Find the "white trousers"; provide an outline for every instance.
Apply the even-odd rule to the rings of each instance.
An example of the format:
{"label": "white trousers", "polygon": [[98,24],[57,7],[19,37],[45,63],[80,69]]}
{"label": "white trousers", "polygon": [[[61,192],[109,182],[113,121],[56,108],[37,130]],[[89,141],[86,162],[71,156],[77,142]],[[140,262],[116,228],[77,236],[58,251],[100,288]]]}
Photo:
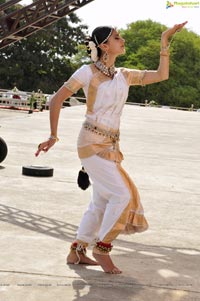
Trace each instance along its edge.
{"label": "white trousers", "polygon": [[96,239],[103,241],[104,238],[109,232],[115,224],[124,210],[127,206],[130,200],[130,193],[115,163],[111,161],[104,159],[96,155],[94,155],[88,158],[82,159],[81,158],[81,162],[89,176],[92,183],[92,189],[91,200],[88,208],[84,214],[81,221],[78,231],[77,235],[77,239],[86,242],[90,245]]}

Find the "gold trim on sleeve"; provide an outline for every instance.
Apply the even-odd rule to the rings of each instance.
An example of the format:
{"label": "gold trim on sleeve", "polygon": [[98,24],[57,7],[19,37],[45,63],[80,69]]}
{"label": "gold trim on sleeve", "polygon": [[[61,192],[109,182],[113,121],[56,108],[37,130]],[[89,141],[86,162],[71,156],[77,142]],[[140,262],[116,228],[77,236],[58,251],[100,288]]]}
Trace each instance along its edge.
{"label": "gold trim on sleeve", "polygon": [[122,68],[122,72],[127,81],[127,82],[129,86],[134,85],[143,85],[143,81],[146,71],[147,70],[138,70],[134,69]]}
{"label": "gold trim on sleeve", "polygon": [[69,79],[69,80],[64,83],[64,87],[65,87],[70,90],[73,94],[77,93],[78,90],[84,86],[78,81],[72,77],[70,78]]}

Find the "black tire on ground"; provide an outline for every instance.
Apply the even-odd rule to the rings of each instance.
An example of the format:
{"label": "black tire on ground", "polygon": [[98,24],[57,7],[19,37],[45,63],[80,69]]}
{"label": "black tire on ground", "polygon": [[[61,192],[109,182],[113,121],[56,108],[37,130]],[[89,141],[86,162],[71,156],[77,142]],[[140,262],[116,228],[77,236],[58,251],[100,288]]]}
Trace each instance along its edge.
{"label": "black tire on ground", "polygon": [[0,137],[0,162],[1,162],[6,158],[8,151],[7,145],[5,141]]}
{"label": "black tire on ground", "polygon": [[53,176],[53,168],[45,166],[34,166],[30,165],[32,166],[23,166],[22,169],[22,174],[24,175],[38,177],[49,177]]}

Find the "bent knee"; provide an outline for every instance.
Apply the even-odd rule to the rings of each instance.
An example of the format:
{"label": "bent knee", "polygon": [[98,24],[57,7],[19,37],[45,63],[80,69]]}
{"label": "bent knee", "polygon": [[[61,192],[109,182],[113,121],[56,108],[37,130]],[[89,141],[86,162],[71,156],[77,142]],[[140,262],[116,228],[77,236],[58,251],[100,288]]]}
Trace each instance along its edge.
{"label": "bent knee", "polygon": [[131,197],[131,195],[128,189],[127,190],[123,190],[119,192],[118,193],[117,195],[113,196],[113,201],[114,199],[116,204],[117,203],[121,204],[125,207],[127,206],[130,201]]}

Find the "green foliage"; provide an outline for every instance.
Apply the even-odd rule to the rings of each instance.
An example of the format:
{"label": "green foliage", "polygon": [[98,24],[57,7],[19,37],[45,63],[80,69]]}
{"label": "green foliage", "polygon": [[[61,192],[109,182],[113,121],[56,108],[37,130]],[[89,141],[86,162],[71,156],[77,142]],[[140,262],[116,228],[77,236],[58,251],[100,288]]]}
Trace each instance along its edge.
{"label": "green foliage", "polygon": [[[171,105],[175,106],[190,107],[193,103],[195,108],[200,108],[200,37],[196,34],[183,29],[181,32],[175,35],[170,48],[170,76],[168,80],[143,87],[137,86],[131,87],[128,101],[145,103],[145,100],[153,100],[162,105]],[[156,70],[159,64],[160,41],[161,33],[167,28],[165,26],[150,20],[145,21],[140,21],[129,24],[126,30],[122,30],[121,33],[126,42],[126,55],[118,58],[117,63],[118,66],[124,66],[130,68],[139,69]]]}
{"label": "green foliage", "polygon": [[77,44],[82,44],[84,40],[87,27],[84,25],[80,25],[80,19],[73,13],[49,26],[22,40],[2,49],[0,53],[0,72],[1,76],[0,81],[0,87],[6,89],[11,89],[16,85],[20,90],[31,91],[40,89],[45,93],[52,93],[58,89],[62,85],[78,66],[74,60],[72,63],[71,59],[77,51]]}

